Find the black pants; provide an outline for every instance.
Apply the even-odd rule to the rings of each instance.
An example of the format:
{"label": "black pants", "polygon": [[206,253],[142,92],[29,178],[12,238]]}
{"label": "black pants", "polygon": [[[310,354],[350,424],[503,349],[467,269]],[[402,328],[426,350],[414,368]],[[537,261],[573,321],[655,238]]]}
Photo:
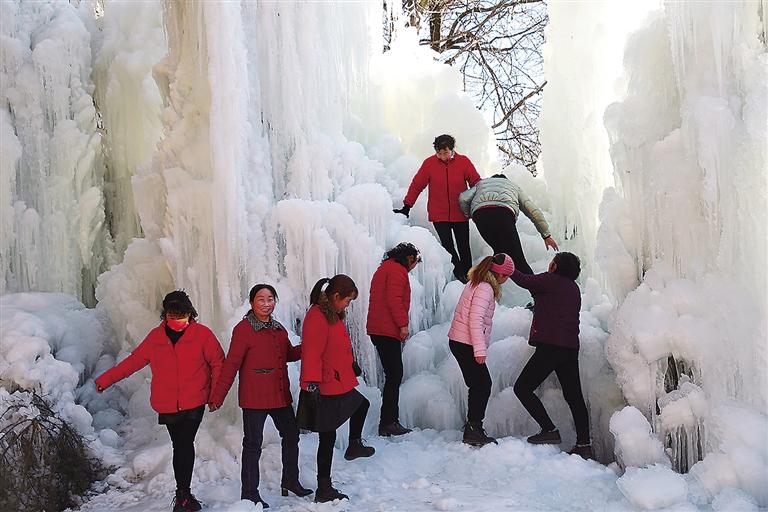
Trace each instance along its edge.
{"label": "black pants", "polygon": [[382,402],[380,420],[380,425],[387,425],[399,420],[399,391],[403,376],[402,346],[402,342],[394,338],[384,336],[370,335],[371,339],[378,353],[381,360],[385,376],[385,382],[382,394]]}
{"label": "black pants", "polygon": [[511,210],[505,207],[490,207],[476,210],[472,217],[481,236],[492,248],[495,253],[506,253],[512,258],[516,269],[523,273],[534,274],[525,258],[517,230],[515,216]]}
{"label": "black pants", "polygon": [[299,433],[293,409],[290,405],[282,408],[272,409],[243,409],[243,427],[244,431],[241,476],[241,498],[246,499],[258,496],[259,478],[259,462],[262,451],[263,429],[267,416],[271,417],[281,437],[282,455],[282,473],[281,486],[290,486],[299,481],[298,456]]}
{"label": "black pants", "polygon": [[491,390],[492,381],[486,364],[481,364],[477,363],[474,357],[474,350],[472,346],[449,339],[449,344],[450,350],[456,359],[461,370],[465,383],[469,389],[468,394],[468,410],[467,417],[468,421],[482,423],[485,413]]}
{"label": "black pants", "polygon": [[[472,259],[469,241],[469,221],[465,222],[432,222],[438,236],[441,244],[451,256],[451,260],[454,267],[454,275],[466,276],[472,264]],[[458,250],[458,254],[454,244],[453,237],[455,237]]]}
{"label": "black pants", "polygon": [[[317,453],[317,474],[318,480],[322,478],[330,478],[334,446],[336,438],[336,431],[319,432],[319,441]],[[363,401],[350,418],[349,423],[349,441],[361,439],[363,427],[370,403],[366,398]]]}
{"label": "black pants", "polygon": [[586,405],[583,396],[580,382],[578,358],[578,349],[574,349],[541,344],[537,346],[534,353],[523,369],[514,386],[514,392],[529,413],[543,430],[551,430],[555,427],[541,402],[534,392],[554,370],[561,385],[564,398],[569,406],[574,420],[578,444],[586,444],[590,442],[589,417]]}
{"label": "black pants", "polygon": [[202,419],[201,417],[190,419],[181,419],[172,423],[166,424],[172,442],[173,452],[172,463],[176,482],[177,490],[190,490],[192,476],[195,456],[194,440]]}

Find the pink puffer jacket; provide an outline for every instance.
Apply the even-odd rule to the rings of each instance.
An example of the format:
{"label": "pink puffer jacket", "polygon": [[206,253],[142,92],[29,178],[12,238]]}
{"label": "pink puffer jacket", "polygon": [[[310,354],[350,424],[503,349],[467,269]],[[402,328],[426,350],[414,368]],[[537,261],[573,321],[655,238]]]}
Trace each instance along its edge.
{"label": "pink puffer jacket", "polygon": [[474,356],[485,356],[490,342],[493,315],[495,308],[495,299],[493,290],[490,284],[486,282],[482,282],[476,287],[469,282],[465,287],[457,304],[454,315],[448,335],[449,339],[473,346]]}

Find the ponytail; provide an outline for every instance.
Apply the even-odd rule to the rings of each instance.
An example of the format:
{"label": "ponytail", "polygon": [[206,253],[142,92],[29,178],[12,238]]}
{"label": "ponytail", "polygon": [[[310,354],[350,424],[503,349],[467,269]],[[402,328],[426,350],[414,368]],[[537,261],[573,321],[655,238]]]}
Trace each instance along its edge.
{"label": "ponytail", "polygon": [[476,265],[471,268],[468,273],[469,283],[473,286],[477,286],[484,281],[490,284],[493,290],[495,299],[498,301],[502,295],[501,287],[498,282],[495,275],[491,270],[491,266],[495,263],[501,263],[495,261],[495,256],[487,256]]}
{"label": "ponytail", "polygon": [[343,274],[339,274],[331,278],[323,278],[317,281],[310,294],[310,304],[319,306],[324,315],[330,324],[333,324],[340,319],[344,320],[345,312],[339,313],[333,310],[330,299],[334,294],[338,294],[341,299],[349,297],[357,298],[358,294],[358,290],[354,282],[349,276]]}
{"label": "ponytail", "polygon": [[310,295],[310,305],[314,305],[319,304],[320,299],[321,295],[325,295],[325,291],[323,290],[323,286],[331,282],[330,278],[325,277],[318,280],[312,289]]}

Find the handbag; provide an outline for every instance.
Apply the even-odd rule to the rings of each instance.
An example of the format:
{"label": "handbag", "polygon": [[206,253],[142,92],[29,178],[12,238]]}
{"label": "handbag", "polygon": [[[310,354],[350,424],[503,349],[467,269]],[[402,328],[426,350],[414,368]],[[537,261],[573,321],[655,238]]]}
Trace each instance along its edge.
{"label": "handbag", "polygon": [[316,432],[318,431],[318,416],[320,397],[302,389],[300,392],[296,415],[297,424],[299,428]]}

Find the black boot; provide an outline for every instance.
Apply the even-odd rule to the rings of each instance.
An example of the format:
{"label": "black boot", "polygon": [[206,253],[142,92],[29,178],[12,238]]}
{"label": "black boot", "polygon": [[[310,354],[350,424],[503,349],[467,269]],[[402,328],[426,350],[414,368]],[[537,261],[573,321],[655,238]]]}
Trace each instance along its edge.
{"label": "black boot", "polygon": [[362,440],[360,439],[349,439],[349,445],[344,455],[344,458],[349,461],[353,460],[357,458],[366,457],[371,457],[375,452],[375,448],[363,445]]}
{"label": "black boot", "polygon": [[464,426],[463,443],[480,447],[491,443],[498,444],[495,438],[488,436],[482,426],[482,422],[477,422],[467,421]]}
{"label": "black boot", "polygon": [[338,490],[332,487],[331,480],[330,478],[318,477],[318,486],[315,495],[314,502],[322,503],[337,500],[349,499],[349,497]]}
{"label": "black boot", "polygon": [[290,484],[281,484],[281,492],[284,497],[289,495],[289,491],[297,496],[302,497],[307,496],[313,492],[310,489],[304,488],[298,480],[294,483]]}
{"label": "black boot", "polygon": [[379,436],[385,437],[394,436],[398,436],[406,434],[412,432],[412,430],[404,427],[397,421],[384,425],[379,424],[378,430]]}
{"label": "black boot", "polygon": [[257,491],[254,495],[248,496],[242,496],[241,494],[241,499],[249,500],[250,501],[257,505],[261,504],[263,509],[265,509],[270,508],[269,504],[263,500],[258,492]]}
{"label": "black boot", "polygon": [[570,455],[576,455],[580,456],[585,459],[589,460],[590,459],[594,459],[593,453],[592,449],[591,444],[576,444],[571,450],[567,452]]}
{"label": "black boot", "polygon": [[199,511],[203,508],[200,503],[191,492],[189,489],[177,489],[173,504],[173,512],[195,512]]}
{"label": "black boot", "polygon": [[538,433],[527,438],[527,442],[533,444],[561,444],[561,438],[558,429],[553,429],[547,431],[543,430]]}

